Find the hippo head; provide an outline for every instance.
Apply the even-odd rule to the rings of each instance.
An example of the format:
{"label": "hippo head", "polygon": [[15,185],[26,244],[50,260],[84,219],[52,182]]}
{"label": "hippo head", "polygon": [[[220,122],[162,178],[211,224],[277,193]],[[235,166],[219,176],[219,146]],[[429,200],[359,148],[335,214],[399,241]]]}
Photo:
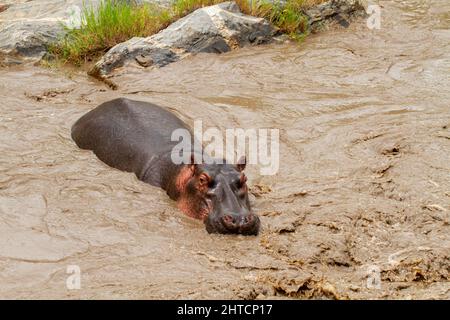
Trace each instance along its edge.
{"label": "hippo head", "polygon": [[221,164],[214,163],[212,164],[193,164],[186,167],[183,182],[178,203],[181,210],[193,217],[203,219],[206,229],[210,233],[257,235],[259,231],[260,223],[259,217],[252,212],[248,194],[247,179],[243,171],[245,168],[245,156],[239,160],[238,165],[225,163]]}

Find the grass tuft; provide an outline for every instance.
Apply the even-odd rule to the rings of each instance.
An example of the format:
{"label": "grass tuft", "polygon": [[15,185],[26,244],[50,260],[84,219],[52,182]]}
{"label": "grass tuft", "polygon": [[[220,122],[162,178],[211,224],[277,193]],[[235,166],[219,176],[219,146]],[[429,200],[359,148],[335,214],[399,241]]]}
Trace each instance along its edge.
{"label": "grass tuft", "polygon": [[[123,42],[133,37],[147,37],[160,31],[171,23],[201,7],[217,4],[226,0],[175,0],[169,8],[163,8],[153,4],[137,5],[134,1],[118,0],[104,0],[96,7],[83,5],[81,17],[81,24],[79,28],[70,28],[65,26],[66,34],[60,41],[49,48],[50,53],[62,62],[78,65],[94,59],[104,53],[118,43]],[[289,34],[292,38],[301,39],[307,31],[308,21],[302,10],[308,7],[326,0],[287,0],[284,6],[275,1],[263,0],[235,0],[244,14],[265,18],[284,32]]]}
{"label": "grass tuft", "polygon": [[[277,1],[261,0],[257,1],[241,0],[236,0],[243,13],[250,15],[264,18],[280,29],[280,31],[288,34],[294,38],[296,38],[307,31],[308,23],[308,18],[304,15],[303,10],[308,7],[311,0],[297,0]],[[312,0],[315,1],[320,1],[325,2],[322,0]]]}
{"label": "grass tuft", "polygon": [[227,1],[228,0],[175,0],[172,4],[171,10],[173,14],[174,20],[176,20],[182,17],[187,15],[192,12],[200,8],[213,5]]}
{"label": "grass tuft", "polygon": [[169,10],[150,4],[136,5],[126,1],[108,0],[104,0],[96,7],[84,5],[81,14],[81,24],[79,28],[71,28],[64,26],[66,30],[66,35],[57,43],[50,47],[50,52],[65,62],[80,64],[89,60],[105,52],[118,43],[123,42],[133,37],[144,37],[155,33],[168,26],[172,21],[172,15]]}

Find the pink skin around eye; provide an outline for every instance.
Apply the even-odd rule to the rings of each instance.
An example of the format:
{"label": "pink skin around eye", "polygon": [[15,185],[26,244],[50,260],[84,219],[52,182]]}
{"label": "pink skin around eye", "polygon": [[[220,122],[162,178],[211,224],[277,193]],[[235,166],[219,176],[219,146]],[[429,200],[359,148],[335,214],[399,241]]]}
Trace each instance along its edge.
{"label": "pink skin around eye", "polygon": [[[181,196],[178,200],[178,208],[187,215],[194,218],[198,219],[203,220],[208,216],[211,209],[211,203],[207,203],[207,206],[199,208],[195,205],[195,201],[184,196],[185,192],[188,182],[192,179],[194,175],[194,171],[192,167],[188,166],[182,168],[177,177],[175,185],[177,189]],[[201,177],[204,181],[198,186],[202,189],[207,188],[207,184],[210,178],[204,173]]]}

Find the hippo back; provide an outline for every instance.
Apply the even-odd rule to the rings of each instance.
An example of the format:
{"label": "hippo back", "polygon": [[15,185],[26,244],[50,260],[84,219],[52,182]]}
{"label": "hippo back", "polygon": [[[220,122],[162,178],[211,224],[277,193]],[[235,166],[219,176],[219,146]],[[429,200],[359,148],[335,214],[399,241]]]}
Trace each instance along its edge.
{"label": "hippo back", "polygon": [[113,167],[125,171],[133,172],[141,178],[151,162],[163,154],[168,154],[177,143],[170,140],[173,131],[180,128],[189,129],[180,119],[170,112],[156,105],[146,102],[132,100],[124,98],[120,98],[103,103],[80,118],[72,127],[72,138],[80,148],[92,150],[100,160]]}

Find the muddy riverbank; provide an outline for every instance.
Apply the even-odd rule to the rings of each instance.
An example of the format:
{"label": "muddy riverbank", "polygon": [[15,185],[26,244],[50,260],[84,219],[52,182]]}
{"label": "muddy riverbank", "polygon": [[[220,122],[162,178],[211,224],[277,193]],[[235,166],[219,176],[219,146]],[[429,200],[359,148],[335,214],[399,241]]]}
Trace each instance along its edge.
{"label": "muddy riverbank", "polygon": [[[301,44],[274,44],[242,49],[220,55],[199,54],[157,70],[133,69],[114,78],[119,87],[114,91],[81,73],[54,71],[29,65],[0,68],[1,119],[0,129],[0,298],[200,298],[350,298],[355,299],[368,298],[449,298],[450,122],[450,6],[447,0],[382,1],[381,30],[369,30],[364,19],[345,28],[311,36]],[[261,215],[263,230],[258,237],[208,235],[201,223],[182,215],[162,191],[138,181],[133,175],[112,169],[101,162],[90,152],[78,149],[70,138],[70,126],[83,114],[106,100],[121,96],[153,102],[172,110],[189,123],[201,118],[204,124],[222,129],[264,127],[281,129],[280,170],[276,176],[259,176],[259,168],[251,165],[247,170],[255,210]],[[81,290],[67,290],[67,268],[75,264],[81,269]],[[380,286],[367,285],[376,277],[379,270]]]}

